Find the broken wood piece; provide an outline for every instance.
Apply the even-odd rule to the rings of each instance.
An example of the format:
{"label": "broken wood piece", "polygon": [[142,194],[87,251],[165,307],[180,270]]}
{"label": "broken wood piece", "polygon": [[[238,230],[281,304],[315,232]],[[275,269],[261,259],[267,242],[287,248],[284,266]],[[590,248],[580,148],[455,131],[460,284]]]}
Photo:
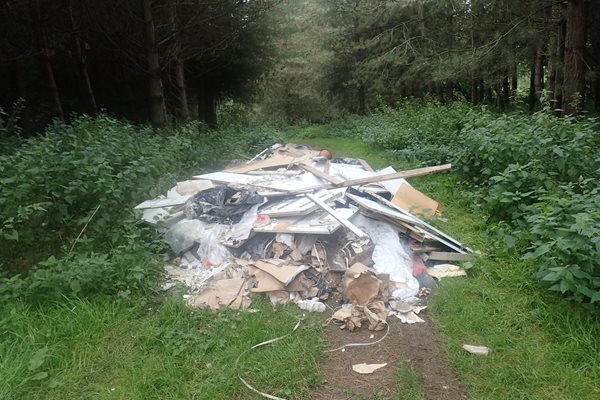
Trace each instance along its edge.
{"label": "broken wood piece", "polygon": [[338,215],[335,210],[326,204],[320,199],[312,194],[306,194],[307,197],[320,207],[327,212],[339,222],[347,228],[353,233],[360,238],[366,238],[369,236],[361,230],[348,220]]}
{"label": "broken wood piece", "polygon": [[366,161],[362,159],[358,159],[359,163],[363,166],[364,169],[370,172],[374,172],[374,170]]}
{"label": "broken wood piece", "polygon": [[342,180],[338,178],[331,176],[307,163],[298,163],[297,165],[301,168],[326,181],[333,184],[338,184],[342,182]]}
{"label": "broken wood piece", "polygon": [[428,260],[437,261],[472,261],[475,257],[471,254],[465,254],[450,252],[437,251],[433,251],[429,253]]}

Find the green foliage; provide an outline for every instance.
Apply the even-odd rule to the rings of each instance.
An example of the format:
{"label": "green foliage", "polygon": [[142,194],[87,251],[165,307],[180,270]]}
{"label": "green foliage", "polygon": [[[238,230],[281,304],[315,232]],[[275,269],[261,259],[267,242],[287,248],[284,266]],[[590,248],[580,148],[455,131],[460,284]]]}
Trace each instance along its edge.
{"label": "green foliage", "polygon": [[14,150],[21,142],[21,129],[18,123],[19,116],[24,106],[24,101],[18,100],[10,113],[0,107],[0,154],[5,154]]}
{"label": "green foliage", "polygon": [[517,238],[522,246],[530,249],[524,257],[538,260],[540,267],[536,276],[553,290],[559,291],[569,298],[581,302],[595,302],[600,300],[600,268],[598,264],[600,233],[598,229],[600,196],[597,183],[600,178],[600,139],[597,121],[593,119],[581,120],[558,119],[541,112],[529,116],[522,114],[493,115],[479,112],[469,120],[462,132],[464,144],[458,158],[459,167],[466,176],[480,187],[479,194],[482,204],[494,218],[509,222],[514,229],[513,236]]}
{"label": "green foliage", "polygon": [[85,241],[77,246],[75,250],[62,257],[52,255],[45,260],[37,263],[25,274],[17,274],[0,280],[0,302],[8,302],[19,299],[32,303],[41,303],[66,297],[89,297],[100,295],[127,297],[133,294],[150,293],[156,290],[159,275],[162,270],[162,264],[156,255],[165,250],[164,244],[156,237],[153,228],[136,226],[135,216],[131,215],[119,228],[113,227],[111,244],[108,248],[98,243],[98,239]]}
{"label": "green foliage", "polygon": [[[200,172],[207,165],[215,168],[233,158],[256,153],[278,140],[279,132],[269,127],[249,128],[233,124],[219,131],[209,130],[196,122],[157,132],[145,126],[138,126],[106,116],[96,118],[78,117],[69,125],[57,123],[50,127],[44,136],[30,139],[9,154],[0,155],[0,181],[3,189],[0,193],[0,272],[6,276],[0,283],[0,299],[8,300],[17,297],[36,301],[65,295],[88,296],[97,294],[123,295],[152,289],[157,270],[156,257],[162,250],[153,235],[137,226],[139,219],[131,209],[137,203],[162,193],[175,184],[177,178]],[[75,236],[82,236],[75,244]]]}
{"label": "green foliage", "polygon": [[541,195],[539,201],[526,208],[525,220],[527,224],[528,237],[531,244],[525,258],[537,259],[540,266],[536,276],[542,281],[550,284],[550,290],[558,291],[577,301],[594,303],[600,301],[600,234],[600,195],[596,180],[596,187],[592,189],[583,188],[583,192],[572,184],[560,186],[558,190]]}

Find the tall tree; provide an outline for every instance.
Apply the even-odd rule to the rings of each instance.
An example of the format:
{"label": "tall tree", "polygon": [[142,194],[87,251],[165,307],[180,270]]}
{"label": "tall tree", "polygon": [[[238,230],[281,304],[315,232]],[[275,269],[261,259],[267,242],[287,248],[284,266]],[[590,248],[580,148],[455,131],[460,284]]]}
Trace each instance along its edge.
{"label": "tall tree", "polygon": [[577,115],[582,111],[585,97],[586,85],[585,75],[586,69],[585,58],[585,54],[587,34],[587,17],[590,0],[569,0],[567,13],[564,67],[563,100],[564,115]]}
{"label": "tall tree", "polygon": [[152,0],[142,0],[143,4],[144,22],[144,34],[148,73],[148,80],[151,116],[150,117],[153,127],[163,127],[165,123],[166,108],[162,82],[158,48],[156,41],[154,23],[152,15]]}

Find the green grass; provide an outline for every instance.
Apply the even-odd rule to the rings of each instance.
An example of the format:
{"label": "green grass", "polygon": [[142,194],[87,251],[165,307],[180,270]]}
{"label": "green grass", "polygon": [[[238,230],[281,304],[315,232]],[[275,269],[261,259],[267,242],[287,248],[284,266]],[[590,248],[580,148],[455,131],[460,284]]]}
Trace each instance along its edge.
{"label": "green grass", "polygon": [[337,138],[313,138],[300,135],[287,138],[289,142],[308,145],[317,148],[327,148],[331,150],[334,157],[353,157],[367,160],[374,169],[379,169],[389,165],[392,160],[384,151],[379,150],[366,146],[360,139],[348,138],[343,139]]}
{"label": "green grass", "polygon": [[409,360],[401,363],[398,369],[398,379],[399,383],[398,394],[398,399],[403,400],[425,400],[425,395],[422,388],[418,374],[411,365]]}
{"label": "green grass", "polygon": [[319,384],[323,378],[317,373],[316,360],[322,351],[321,326],[315,319],[303,317],[295,306],[273,308],[266,299],[259,297],[254,300],[253,306],[258,312],[224,310],[216,313],[190,309],[176,300],[168,300],[155,307],[142,301],[70,300],[57,305],[34,309],[16,305],[2,317],[0,329],[3,339],[0,345],[0,399],[210,399],[255,398],[238,380],[234,364],[240,353],[257,343],[289,333],[299,318],[303,320],[297,331],[287,339],[250,351],[240,362],[239,371],[247,381],[261,390],[275,395],[299,399],[308,398],[309,389]]}
{"label": "green grass", "polygon": [[[467,397],[471,399],[600,399],[600,322],[598,316],[593,311],[565,301],[541,288],[533,276],[538,267],[530,261],[524,261],[516,254],[511,253],[484,216],[475,209],[457,173],[432,175],[411,179],[411,184],[441,202],[444,207],[444,219],[436,219],[432,223],[472,248],[485,253],[471,264],[468,278],[444,279],[434,292],[430,303],[434,319],[443,340],[451,363],[467,390]],[[376,153],[378,149],[368,148],[355,139],[333,138],[320,139],[313,136],[308,143],[330,147],[349,156],[364,157],[371,162],[369,154]],[[484,345],[493,349],[488,357],[474,356],[461,349],[464,343]],[[410,366],[400,366],[399,381],[402,386],[402,376],[416,391],[418,380],[412,377]],[[380,154],[372,165],[383,166],[388,159]]]}

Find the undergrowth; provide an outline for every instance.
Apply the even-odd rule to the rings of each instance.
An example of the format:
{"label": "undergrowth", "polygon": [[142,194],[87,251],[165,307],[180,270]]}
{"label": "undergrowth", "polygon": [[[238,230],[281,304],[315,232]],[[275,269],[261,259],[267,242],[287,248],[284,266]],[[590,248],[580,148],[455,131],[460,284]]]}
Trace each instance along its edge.
{"label": "undergrowth", "polygon": [[71,124],[56,123],[48,128],[45,133],[14,146],[13,151],[0,155],[0,285],[0,300],[19,298],[41,301],[66,295],[86,296],[100,294],[125,296],[136,291],[146,292],[153,290],[159,268],[156,260],[163,248],[151,231],[138,226],[139,216],[131,210],[137,203],[165,192],[176,183],[179,178],[202,172],[205,167],[216,168],[234,158],[241,158],[258,152],[279,139],[279,132],[269,127],[250,128],[232,124],[217,131],[211,130],[196,122],[158,131],[103,115],[96,118],[76,117]]}

